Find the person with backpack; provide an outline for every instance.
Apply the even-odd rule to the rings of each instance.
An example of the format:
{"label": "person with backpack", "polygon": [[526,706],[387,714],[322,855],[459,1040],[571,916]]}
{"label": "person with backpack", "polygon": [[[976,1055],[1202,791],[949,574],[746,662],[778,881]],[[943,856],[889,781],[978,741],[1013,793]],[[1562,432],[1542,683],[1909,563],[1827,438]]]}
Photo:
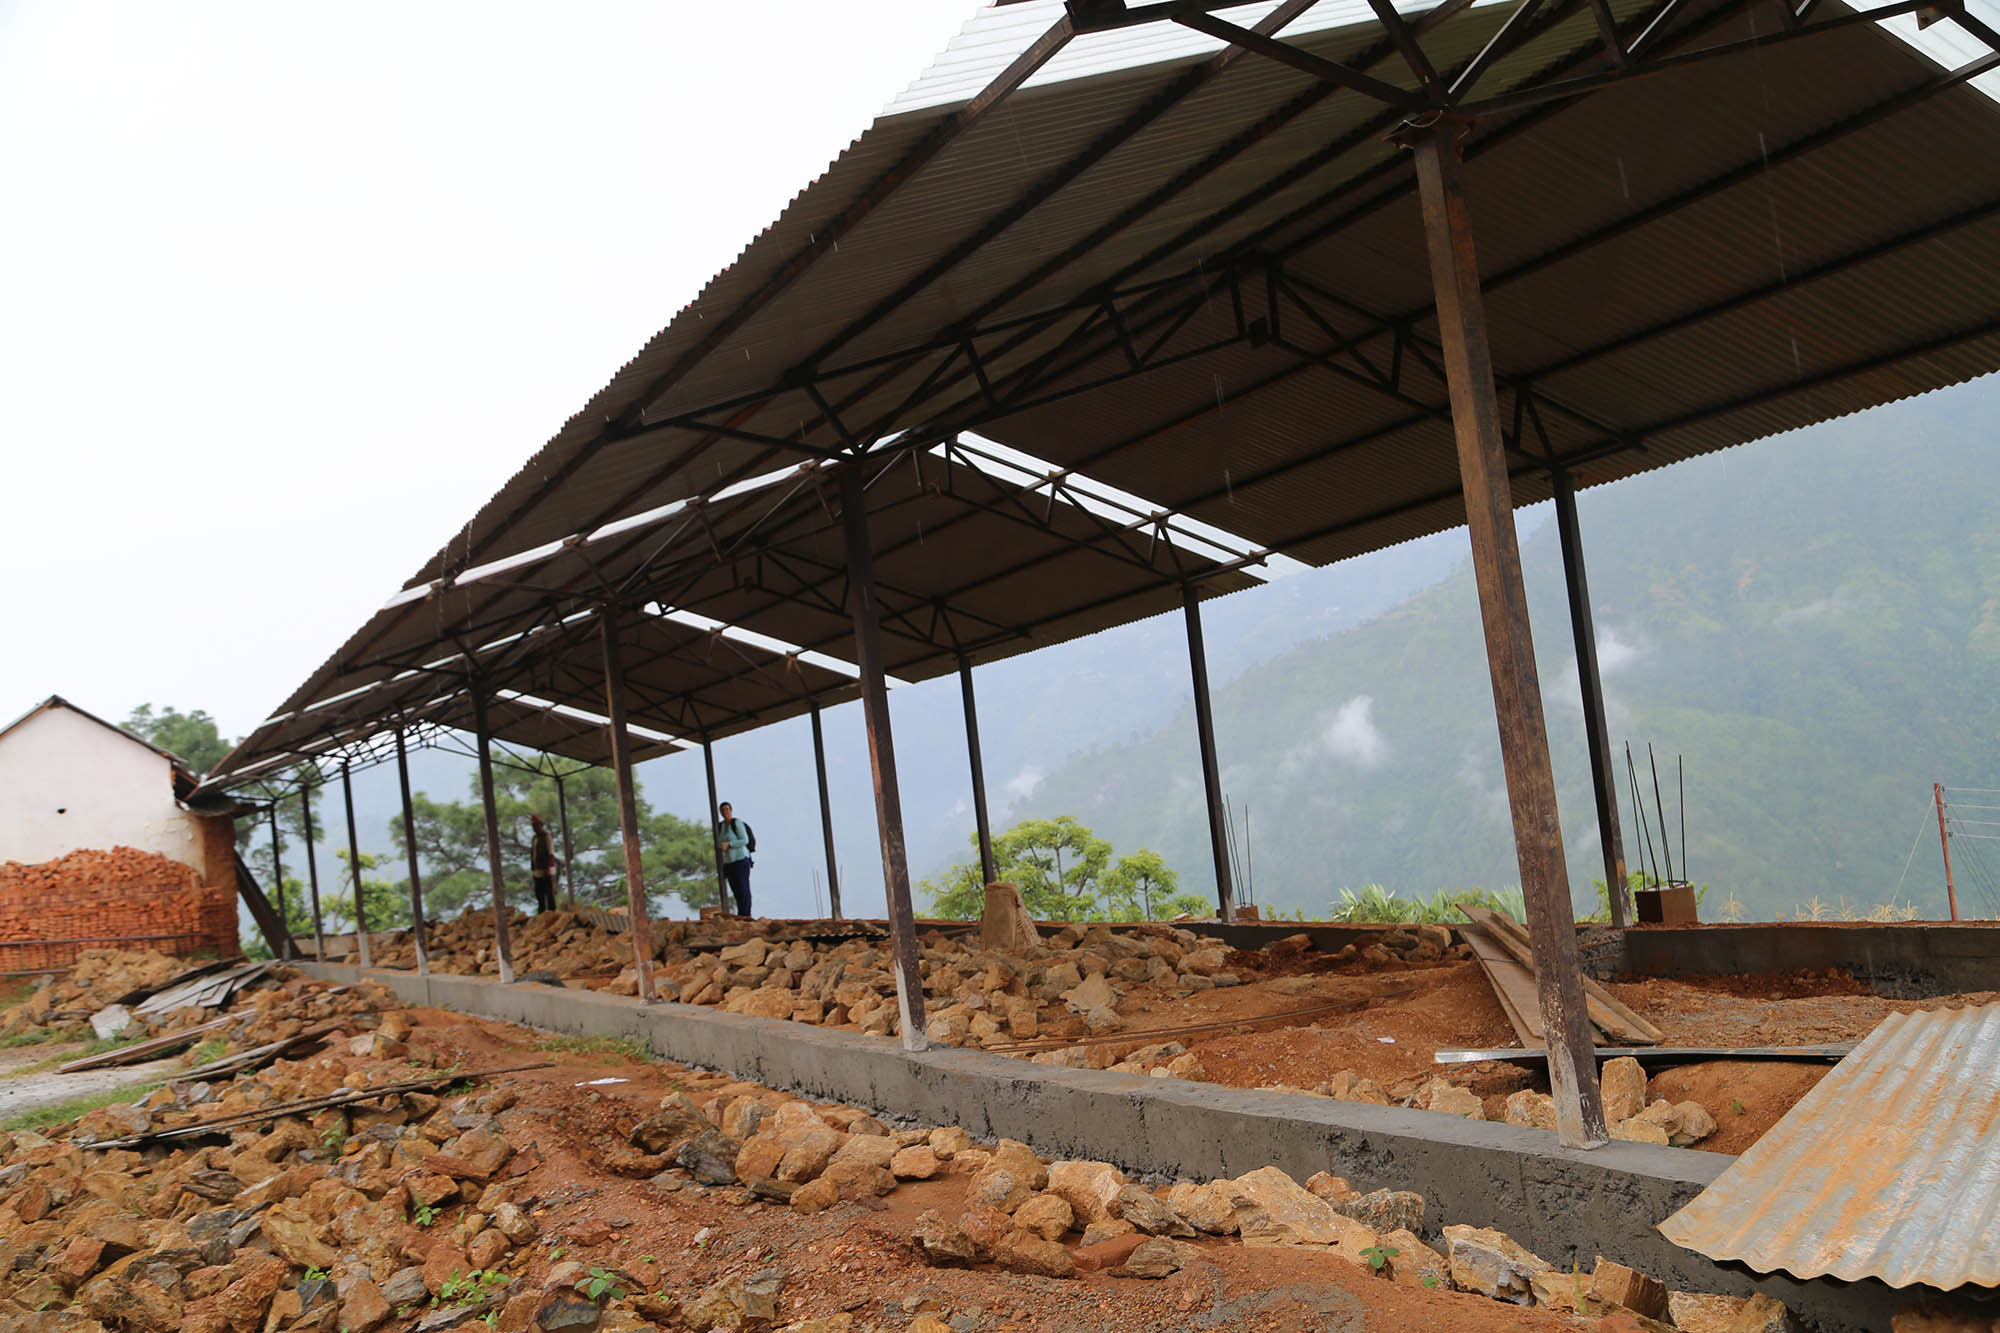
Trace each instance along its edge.
{"label": "person with backpack", "polygon": [[752,915],[750,877],[756,845],[754,829],[745,821],[734,817],[731,803],[723,802],[718,809],[717,844],[721,859],[724,878],[730,894],[735,900],[737,915],[747,918]]}

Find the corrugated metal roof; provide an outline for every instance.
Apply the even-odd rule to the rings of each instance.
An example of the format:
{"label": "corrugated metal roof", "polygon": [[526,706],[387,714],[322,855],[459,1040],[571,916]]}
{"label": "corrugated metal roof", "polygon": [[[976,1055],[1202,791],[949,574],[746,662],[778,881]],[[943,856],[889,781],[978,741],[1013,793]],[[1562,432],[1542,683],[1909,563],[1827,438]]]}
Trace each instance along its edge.
{"label": "corrugated metal roof", "polygon": [[[969,101],[1063,13],[1058,0],[985,9],[942,58],[600,392],[405,586],[425,591],[382,610],[292,696],[289,715],[475,644],[517,636],[591,596],[576,557],[558,553],[526,579],[438,582],[801,463],[851,453],[850,425],[870,441],[969,430],[1309,562],[1327,563],[1462,522],[1446,396],[1422,344],[1435,338],[1430,282],[1409,165],[1385,137],[1400,112],[1167,22],[1078,35],[1006,97]],[[1625,83],[1569,103],[1487,118],[1470,139],[1466,170],[1504,413],[1529,383],[1550,448],[1592,485],[2000,368],[2000,116],[1990,100],[1874,24],[1859,24]],[[897,499],[875,518],[885,598],[955,614],[968,633],[946,645],[885,625],[890,669],[913,679],[949,669],[957,647],[984,661],[1173,606],[1181,570],[1131,568],[1089,524],[1032,536],[962,514],[962,489]],[[681,546],[640,592],[805,648],[844,642],[838,534],[810,518],[819,491],[778,513],[738,501],[695,504],[671,525]],[[1320,0],[1283,30],[1296,47],[1407,88],[1414,82],[1364,0]],[[1588,70],[1601,55],[1588,6],[1551,5],[1479,86],[1487,94]],[[1770,24],[1741,0],[1693,0],[1661,47],[1748,39]],[[1489,41],[1511,7],[1478,3],[1424,34],[1427,56],[1458,69]],[[622,594],[663,531],[649,527],[589,549]],[[1036,398],[1001,407],[957,356],[976,344],[991,382],[1037,373]],[[1550,492],[1540,440],[1516,443],[1513,496],[1527,504]],[[783,717],[797,699],[739,700],[707,710],[733,728]],[[1132,349],[1097,309],[1112,299],[1135,345],[1159,335],[1168,366],[1131,374]],[[743,570],[808,569],[790,598],[748,596]],[[754,557],[712,552],[703,528],[756,520]],[[685,666],[682,703],[732,688]],[[1643,21],[1654,0],[1609,0],[1617,20]],[[802,385],[814,373],[843,420],[837,424]],[[1263,2],[1227,11],[1246,24],[1275,11]],[[1836,22],[1848,11],[1827,0],[1813,21]],[[1946,56],[1942,22],[1922,36]]]}
{"label": "corrugated metal roof", "polygon": [[2000,1286],[2000,1004],[1891,1015],[1707,1189],[1658,1228],[1672,1242],[1719,1261],[1738,1261],[1760,1272],[1783,1270],[1799,1277],[1876,1278],[1898,1289],[1919,1283],[1946,1290],[1966,1285]]}

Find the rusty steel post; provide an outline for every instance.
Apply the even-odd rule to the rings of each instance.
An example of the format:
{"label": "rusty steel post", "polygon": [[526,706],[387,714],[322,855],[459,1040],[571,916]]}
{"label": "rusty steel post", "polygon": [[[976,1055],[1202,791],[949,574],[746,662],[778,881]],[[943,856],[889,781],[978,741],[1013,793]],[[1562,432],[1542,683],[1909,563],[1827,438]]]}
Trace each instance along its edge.
{"label": "rusty steel post", "polygon": [[341,771],[350,857],[350,874],[353,882],[354,900],[354,916],[359,966],[372,967],[371,951],[365,913],[361,855],[359,849],[349,764],[343,760]]}
{"label": "rusty steel post", "polygon": [[1585,1006],[1567,870],[1531,635],[1485,315],[1462,172],[1459,122],[1406,127],[1399,139],[1414,155],[1466,512],[1521,880],[1545,1032],[1559,1139],[1567,1147],[1592,1148],[1608,1142],[1592,1033]]}
{"label": "rusty steel post", "polygon": [[958,658],[977,838],[984,883],[995,883],[997,873],[989,815],[970,658],[961,652]]}
{"label": "rusty steel post", "polygon": [[396,752],[409,878],[412,931],[417,963],[417,974],[421,977],[429,975],[428,953],[419,861],[415,836],[414,816],[403,731],[400,726],[395,729]]}
{"label": "rusty steel post", "polygon": [[1936,803],[1950,918],[1954,922],[1960,920],[1949,850],[1949,842],[1941,783],[1934,783],[1934,798]]}
{"label": "rusty steel post", "polygon": [[[606,606],[600,614],[611,756],[617,795],[627,882],[628,927],[638,979],[638,995],[643,1003],[657,1003],[653,974],[652,946],[645,895],[641,840],[634,792],[624,682],[618,639],[619,609]],[[567,850],[567,820],[564,824]]]}
{"label": "rusty steel post", "polygon": [[912,1052],[926,1050],[924,1002],[888,700],[876,588],[874,584],[863,482],[858,465],[850,465],[841,476],[841,505],[848,563],[849,587],[879,829],[903,1047]]}
{"label": "rusty steel post", "polygon": [[567,816],[566,789],[564,779],[560,772],[552,773],[558,798],[558,813],[564,851],[564,877],[569,910],[574,911],[576,906],[573,875],[574,855],[570,824]]}
{"label": "rusty steel post", "polygon": [[710,821],[712,830],[711,842],[718,893],[718,905],[723,915],[734,915],[734,909],[724,873],[720,840],[719,801],[711,744],[704,734],[702,745]]}
{"label": "rusty steel post", "polygon": [[279,947],[281,959],[297,956],[293,945],[284,894],[284,880],[282,864],[282,847],[278,822],[277,801],[275,796],[269,809],[273,859],[273,888],[280,931]]}
{"label": "rusty steel post", "polygon": [[311,787],[308,783],[302,785],[300,793],[304,835],[308,864],[311,908],[313,921],[316,961],[325,962],[324,936],[316,862],[311,804]]}
{"label": "rusty steel post", "polygon": [[509,916],[501,854],[501,840],[494,791],[487,703],[484,684],[474,680],[471,687],[479,774],[495,925],[496,950],[499,981],[510,985],[515,978],[511,950]]}
{"label": "rusty steel post", "polygon": [[1573,476],[1564,468],[1552,469],[1557,523],[1577,665],[1611,924],[1621,929],[1631,922],[1631,910],[1600,668],[1579,523],[1577,516]]}
{"label": "rusty steel post", "polygon": [[835,920],[842,917],[835,847],[820,709],[818,703],[812,703],[810,710],[828,884],[830,914]]}
{"label": "rusty steel post", "polygon": [[1184,617],[1189,649],[1195,716],[1217,892],[1218,916],[1225,923],[1235,921],[1232,879],[1223,796],[1220,781],[1203,632],[1197,591],[1192,583],[1184,585]]}

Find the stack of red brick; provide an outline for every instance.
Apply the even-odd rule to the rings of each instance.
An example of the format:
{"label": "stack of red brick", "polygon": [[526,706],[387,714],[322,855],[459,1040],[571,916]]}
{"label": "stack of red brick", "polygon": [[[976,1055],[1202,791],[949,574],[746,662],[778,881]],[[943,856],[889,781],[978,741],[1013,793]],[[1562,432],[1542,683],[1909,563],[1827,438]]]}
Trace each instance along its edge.
{"label": "stack of red brick", "polygon": [[208,949],[229,957],[239,951],[234,886],[206,886],[194,869],[164,856],[121,846],[108,850],[82,849],[55,860],[36,864],[0,863],[0,971],[13,972],[69,966],[81,946],[68,941],[143,941],[160,952],[184,955]]}

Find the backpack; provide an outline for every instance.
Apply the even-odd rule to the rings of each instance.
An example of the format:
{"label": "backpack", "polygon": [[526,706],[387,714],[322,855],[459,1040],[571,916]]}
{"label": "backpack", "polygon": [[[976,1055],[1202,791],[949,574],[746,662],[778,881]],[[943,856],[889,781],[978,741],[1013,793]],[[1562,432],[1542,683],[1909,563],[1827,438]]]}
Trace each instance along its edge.
{"label": "backpack", "polygon": [[757,843],[754,828],[747,821],[737,818],[731,820],[731,824],[740,824],[744,829],[746,836],[746,852],[754,856],[757,849]]}

